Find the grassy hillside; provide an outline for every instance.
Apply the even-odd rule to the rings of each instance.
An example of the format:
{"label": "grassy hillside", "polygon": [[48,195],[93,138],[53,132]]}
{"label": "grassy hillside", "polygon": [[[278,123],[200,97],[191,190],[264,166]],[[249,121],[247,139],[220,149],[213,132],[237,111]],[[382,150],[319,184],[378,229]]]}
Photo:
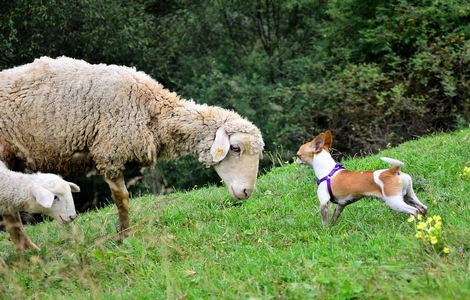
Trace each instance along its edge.
{"label": "grassy hillside", "polygon": [[[444,243],[451,249],[448,255],[424,247],[422,242],[414,237],[414,224],[406,222],[407,216],[392,211],[378,200],[367,198],[347,207],[336,225],[328,229],[322,228],[315,191],[316,187],[312,170],[292,163],[275,169],[259,179],[256,194],[242,205],[234,205],[224,188],[211,187],[160,197],[149,195],[132,200],[131,211],[134,233],[122,246],[113,241],[117,219],[116,208],[112,206],[102,210],[80,215],[74,223],[66,226],[54,222],[26,228],[29,234],[42,251],[18,255],[13,253],[13,246],[4,234],[0,234],[0,255],[8,265],[0,269],[0,298],[39,298],[43,299],[98,298],[108,299],[209,298],[337,298],[422,298],[461,299],[470,297],[469,249],[470,245],[470,176],[459,176],[470,163],[470,129],[457,132],[420,139],[379,153],[405,162],[404,171],[413,176],[418,197],[428,206],[430,215],[440,215],[443,220]],[[346,167],[353,170],[382,168],[387,166],[375,156],[344,161]]]}

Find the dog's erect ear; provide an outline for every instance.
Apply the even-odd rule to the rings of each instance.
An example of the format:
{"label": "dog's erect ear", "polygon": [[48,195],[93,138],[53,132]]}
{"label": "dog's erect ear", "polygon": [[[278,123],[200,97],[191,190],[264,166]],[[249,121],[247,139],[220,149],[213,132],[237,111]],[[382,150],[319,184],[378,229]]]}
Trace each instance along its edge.
{"label": "dog's erect ear", "polygon": [[320,152],[324,145],[325,141],[325,134],[323,133],[321,133],[313,139],[311,146],[312,147],[314,152]]}
{"label": "dog's erect ear", "polygon": [[332,132],[329,130],[328,130],[324,132],[324,145],[323,147],[328,150],[329,149],[332,147]]}
{"label": "dog's erect ear", "polygon": [[230,144],[229,137],[224,128],[223,129],[222,127],[217,130],[215,139],[212,146],[211,147],[210,152],[212,156],[214,162],[219,162],[224,159],[229,151],[230,147]]}

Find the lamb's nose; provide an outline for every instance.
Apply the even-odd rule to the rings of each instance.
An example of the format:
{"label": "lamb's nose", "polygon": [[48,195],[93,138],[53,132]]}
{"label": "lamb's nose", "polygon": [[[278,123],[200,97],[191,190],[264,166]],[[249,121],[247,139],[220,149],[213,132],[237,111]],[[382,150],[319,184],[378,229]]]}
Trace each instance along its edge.
{"label": "lamb's nose", "polygon": [[73,221],[77,216],[78,215],[74,215],[69,217],[71,222],[72,221]]}

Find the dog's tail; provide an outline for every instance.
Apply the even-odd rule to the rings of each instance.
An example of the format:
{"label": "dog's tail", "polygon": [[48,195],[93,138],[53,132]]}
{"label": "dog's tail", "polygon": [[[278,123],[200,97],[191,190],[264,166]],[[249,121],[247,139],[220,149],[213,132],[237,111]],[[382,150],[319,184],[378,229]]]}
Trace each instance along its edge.
{"label": "dog's tail", "polygon": [[386,157],[381,157],[380,159],[383,161],[388,163],[392,165],[393,166],[389,169],[392,173],[397,174],[400,170],[401,166],[402,166],[405,164],[402,162],[401,161]]}

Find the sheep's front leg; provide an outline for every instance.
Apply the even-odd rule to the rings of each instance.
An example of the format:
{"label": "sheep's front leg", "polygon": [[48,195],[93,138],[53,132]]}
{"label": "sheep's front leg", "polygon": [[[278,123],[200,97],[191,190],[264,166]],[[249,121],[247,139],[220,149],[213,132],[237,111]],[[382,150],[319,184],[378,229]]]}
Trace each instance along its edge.
{"label": "sheep's front leg", "polygon": [[118,232],[118,241],[121,241],[129,235],[129,194],[126,187],[123,175],[122,174],[116,178],[110,178],[106,177],[105,180],[108,184],[111,190],[113,200],[117,206],[120,224]]}
{"label": "sheep's front leg", "polygon": [[3,221],[6,230],[9,234],[12,241],[17,251],[24,251],[30,249],[39,250],[39,247],[32,242],[29,238],[24,230],[19,213],[8,215],[3,215]]}

